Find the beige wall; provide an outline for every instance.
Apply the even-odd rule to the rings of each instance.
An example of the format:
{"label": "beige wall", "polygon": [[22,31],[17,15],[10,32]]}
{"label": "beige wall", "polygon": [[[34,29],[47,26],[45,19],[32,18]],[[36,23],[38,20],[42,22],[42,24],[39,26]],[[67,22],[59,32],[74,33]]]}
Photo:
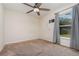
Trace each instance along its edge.
{"label": "beige wall", "polygon": [[6,45],[8,43],[12,43],[22,41],[35,39],[39,39],[39,19],[33,17],[29,15],[21,13],[17,11],[11,10],[6,9],[5,14],[5,39]]}
{"label": "beige wall", "polygon": [[4,25],[3,24],[4,19],[3,18],[3,7],[1,3],[0,5],[0,51],[1,51],[4,45],[4,41],[3,43],[4,40],[3,35],[4,31],[3,33],[4,28],[3,30],[4,26],[3,28]]}

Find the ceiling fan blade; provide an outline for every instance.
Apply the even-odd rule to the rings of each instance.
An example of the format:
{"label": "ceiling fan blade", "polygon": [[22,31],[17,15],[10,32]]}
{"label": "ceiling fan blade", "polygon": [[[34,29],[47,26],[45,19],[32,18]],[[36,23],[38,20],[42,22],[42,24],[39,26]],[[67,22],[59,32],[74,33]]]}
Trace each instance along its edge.
{"label": "ceiling fan blade", "polygon": [[26,13],[29,13],[33,11],[34,10],[31,10]]}
{"label": "ceiling fan blade", "polygon": [[33,8],[35,7],[26,3],[23,3],[23,4],[31,7]]}
{"label": "ceiling fan blade", "polygon": [[50,9],[44,8],[39,8],[39,10],[50,11]]}
{"label": "ceiling fan blade", "polygon": [[41,3],[35,3],[35,7],[38,8],[41,6]]}
{"label": "ceiling fan blade", "polygon": [[37,13],[38,17],[40,14],[38,11]]}

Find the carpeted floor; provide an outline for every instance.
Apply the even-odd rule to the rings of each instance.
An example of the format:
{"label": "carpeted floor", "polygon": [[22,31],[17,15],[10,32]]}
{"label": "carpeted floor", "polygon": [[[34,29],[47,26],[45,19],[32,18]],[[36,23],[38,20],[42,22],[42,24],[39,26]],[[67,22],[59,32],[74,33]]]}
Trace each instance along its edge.
{"label": "carpeted floor", "polygon": [[3,56],[79,56],[79,51],[65,47],[51,43],[47,41],[43,40],[32,40],[30,41],[29,41],[17,43],[6,45],[2,51],[1,53],[0,51],[0,55]]}

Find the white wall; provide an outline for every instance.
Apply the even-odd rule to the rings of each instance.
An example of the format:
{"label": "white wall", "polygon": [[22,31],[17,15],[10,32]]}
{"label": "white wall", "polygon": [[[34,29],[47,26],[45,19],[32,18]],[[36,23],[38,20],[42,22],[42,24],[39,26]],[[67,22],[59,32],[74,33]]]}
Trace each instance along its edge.
{"label": "white wall", "polygon": [[26,14],[21,13],[17,11],[11,10],[6,9],[5,14],[5,40],[6,44],[9,43],[15,43],[16,42],[30,40],[35,39],[39,39],[39,20],[38,19],[33,17]]}
{"label": "white wall", "polygon": [[1,3],[0,6],[0,51],[1,51],[4,45],[4,44],[3,40],[4,42],[3,33],[4,33],[3,30],[4,26],[3,28],[3,19],[4,21],[3,16],[3,7]]}
{"label": "white wall", "polygon": [[53,39],[53,33],[54,27],[54,23],[49,23],[49,20],[54,19],[54,14],[49,14],[49,15],[44,17],[43,19],[42,17],[41,26],[41,38],[45,40],[51,41],[52,43]]}

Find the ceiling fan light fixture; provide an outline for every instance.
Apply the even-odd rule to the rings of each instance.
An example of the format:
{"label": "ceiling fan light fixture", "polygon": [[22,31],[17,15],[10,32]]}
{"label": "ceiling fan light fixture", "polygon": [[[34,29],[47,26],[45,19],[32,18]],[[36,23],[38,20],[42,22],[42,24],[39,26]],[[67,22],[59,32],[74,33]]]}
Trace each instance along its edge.
{"label": "ceiling fan light fixture", "polygon": [[34,12],[39,12],[39,9],[38,8],[34,8]]}

